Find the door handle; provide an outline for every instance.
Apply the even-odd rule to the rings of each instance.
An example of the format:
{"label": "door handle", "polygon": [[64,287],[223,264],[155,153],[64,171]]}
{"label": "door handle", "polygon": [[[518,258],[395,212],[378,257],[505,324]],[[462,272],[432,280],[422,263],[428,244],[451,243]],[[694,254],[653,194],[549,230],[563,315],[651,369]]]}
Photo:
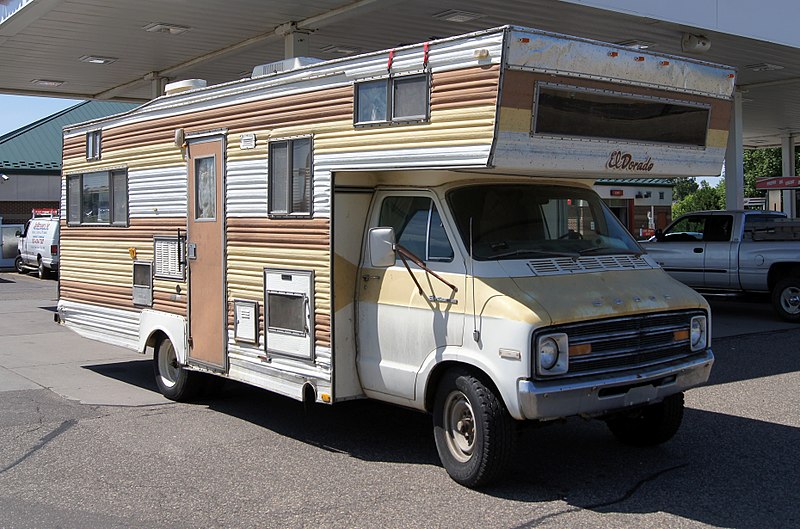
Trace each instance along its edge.
{"label": "door handle", "polygon": [[373,279],[378,280],[380,280],[382,276],[364,274],[366,275],[362,275],[362,278],[364,282],[367,282]]}
{"label": "door handle", "polygon": [[698,248],[694,248],[693,251],[695,253],[703,253],[703,251],[704,251],[702,247]]}

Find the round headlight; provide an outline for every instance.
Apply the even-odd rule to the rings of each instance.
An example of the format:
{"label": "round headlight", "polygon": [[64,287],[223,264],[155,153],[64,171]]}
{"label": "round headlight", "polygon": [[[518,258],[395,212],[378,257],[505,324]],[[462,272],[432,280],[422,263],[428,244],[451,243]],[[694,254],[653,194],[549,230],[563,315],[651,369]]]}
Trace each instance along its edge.
{"label": "round headlight", "polygon": [[701,345],[701,340],[705,339],[704,338],[705,330],[704,321],[699,318],[695,318],[691,320],[691,333],[690,337],[691,345],[692,349],[694,349]]}
{"label": "round headlight", "polygon": [[551,370],[556,364],[559,357],[559,350],[557,342],[551,338],[546,338],[540,343],[539,356],[539,363],[541,368],[545,370]]}

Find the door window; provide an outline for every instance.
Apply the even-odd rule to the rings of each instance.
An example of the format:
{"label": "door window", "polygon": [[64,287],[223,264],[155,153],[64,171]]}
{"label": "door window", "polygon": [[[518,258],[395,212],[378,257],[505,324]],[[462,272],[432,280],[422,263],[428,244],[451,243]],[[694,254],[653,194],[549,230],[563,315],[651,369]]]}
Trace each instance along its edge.
{"label": "door window", "polygon": [[453,249],[448,239],[438,210],[432,200],[428,197],[394,196],[385,198],[380,209],[379,226],[394,228],[396,242],[424,261],[453,261]]}

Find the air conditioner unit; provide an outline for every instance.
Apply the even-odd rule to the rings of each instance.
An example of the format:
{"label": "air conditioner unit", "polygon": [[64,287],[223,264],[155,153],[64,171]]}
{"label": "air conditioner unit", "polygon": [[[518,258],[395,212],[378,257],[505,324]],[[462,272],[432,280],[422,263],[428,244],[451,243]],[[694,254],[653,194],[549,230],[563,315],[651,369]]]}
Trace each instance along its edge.
{"label": "air conditioner unit", "polygon": [[319,63],[325,61],[322,59],[307,57],[297,57],[266,64],[255,66],[252,73],[252,78],[268,75],[286,72],[307,66]]}

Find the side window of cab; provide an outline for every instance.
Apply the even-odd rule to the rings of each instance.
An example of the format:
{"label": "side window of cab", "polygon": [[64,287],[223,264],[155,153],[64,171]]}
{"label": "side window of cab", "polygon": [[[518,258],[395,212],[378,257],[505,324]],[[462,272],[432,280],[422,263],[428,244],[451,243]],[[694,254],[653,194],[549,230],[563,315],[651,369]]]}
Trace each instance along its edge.
{"label": "side window of cab", "polygon": [[428,262],[432,261],[447,262],[452,261],[454,255],[452,246],[446,234],[439,212],[431,198],[418,196],[389,196],[382,201],[379,219],[379,226],[394,228],[396,242],[424,261]]}
{"label": "side window of cab", "polygon": [[706,216],[698,215],[691,215],[678,220],[664,232],[663,239],[664,242],[698,242],[703,240],[706,221]]}

